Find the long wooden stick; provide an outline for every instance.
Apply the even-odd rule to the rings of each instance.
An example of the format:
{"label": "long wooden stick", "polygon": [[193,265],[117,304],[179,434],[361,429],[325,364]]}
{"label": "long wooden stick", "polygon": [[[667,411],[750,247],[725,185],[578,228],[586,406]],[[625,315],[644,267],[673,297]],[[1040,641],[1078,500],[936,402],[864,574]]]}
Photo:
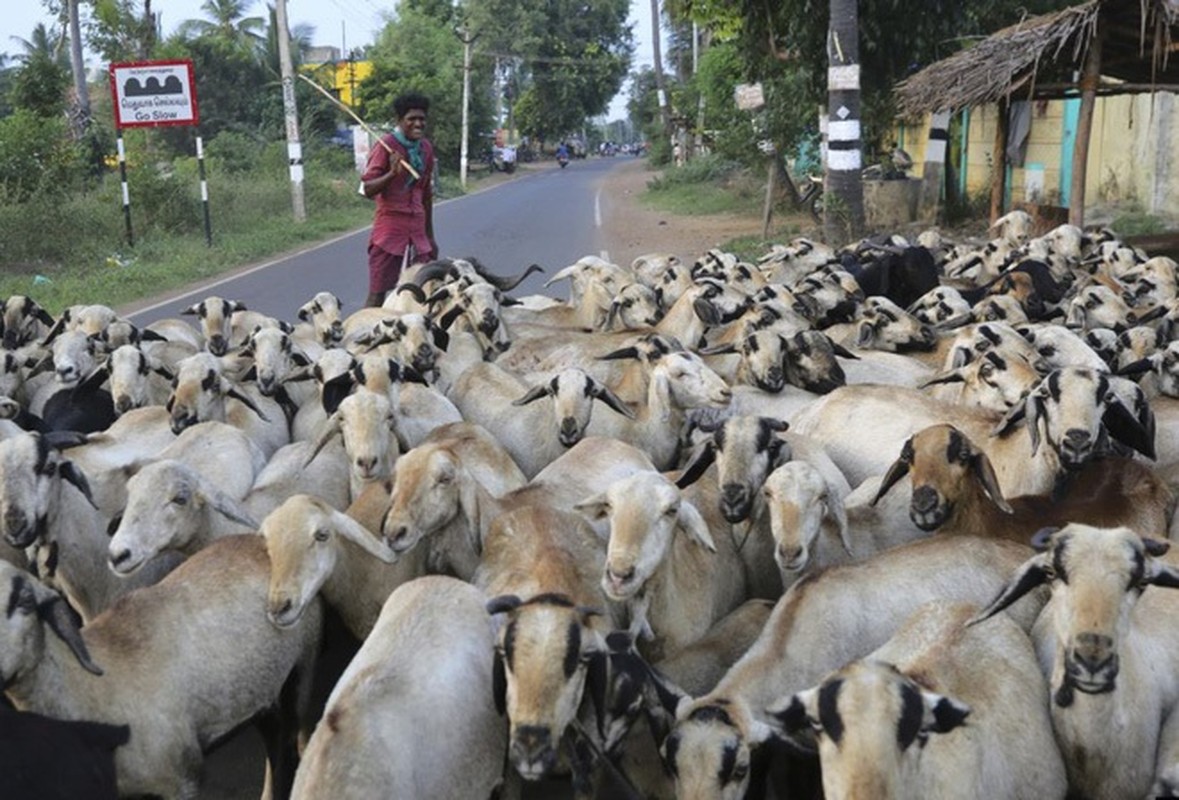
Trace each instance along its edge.
{"label": "long wooden stick", "polygon": [[305,81],[326,97],[335,105],[351,117],[382,146],[392,155],[396,155],[401,162],[403,167],[416,179],[420,180],[421,176],[408,161],[403,158],[384,141],[382,136],[365,123],[352,109],[330,93],[319,84],[302,74],[298,74],[299,78]]}

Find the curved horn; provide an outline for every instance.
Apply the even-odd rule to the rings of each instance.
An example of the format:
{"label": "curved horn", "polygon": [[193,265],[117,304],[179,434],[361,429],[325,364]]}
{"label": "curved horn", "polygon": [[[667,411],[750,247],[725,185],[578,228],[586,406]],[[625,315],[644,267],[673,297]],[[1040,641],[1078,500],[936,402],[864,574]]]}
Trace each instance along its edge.
{"label": "curved horn", "polygon": [[601,356],[597,356],[597,360],[612,360],[635,359],[639,358],[639,353],[636,347],[632,346],[622,348]]}
{"label": "curved horn", "polygon": [[562,269],[544,283],[544,287],[546,288],[559,281],[572,278],[583,266],[579,264],[573,264]]}
{"label": "curved horn", "polygon": [[508,291],[515,288],[531,274],[534,272],[544,272],[543,268],[534,263],[530,265],[519,275],[515,277],[505,276],[497,276],[485,271],[480,266],[476,264],[476,272],[488,282],[495,286],[502,291]]}
{"label": "curved horn", "polygon": [[888,469],[876,494],[869,505],[875,506],[884,495],[902,478],[909,472],[912,455],[911,439],[906,441],[901,454]]}
{"label": "curved horn", "polygon": [[412,294],[417,302],[424,305],[427,304],[427,299],[423,290],[418,284],[410,282],[400,284],[395,291],[398,293],[408,292]]}
{"label": "curved horn", "polygon": [[452,262],[436,261],[424,265],[417,273],[413,282],[419,286],[423,285],[429,281],[434,280],[440,280],[444,278],[453,278],[458,277],[458,271]]}

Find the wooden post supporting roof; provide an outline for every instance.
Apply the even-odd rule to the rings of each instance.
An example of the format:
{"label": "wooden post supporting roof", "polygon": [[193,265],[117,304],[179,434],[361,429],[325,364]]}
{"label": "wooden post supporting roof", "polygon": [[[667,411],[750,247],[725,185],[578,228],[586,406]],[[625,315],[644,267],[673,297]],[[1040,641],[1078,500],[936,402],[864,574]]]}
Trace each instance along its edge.
{"label": "wooden post supporting roof", "polygon": [[1006,170],[1006,151],[1008,131],[1008,120],[1010,104],[1008,96],[1003,96],[998,103],[998,114],[992,159],[990,222],[994,223],[1004,213],[1003,204],[1005,192]]}
{"label": "wooden post supporting roof", "polygon": [[1099,32],[1091,40],[1085,60],[1080,84],[1081,88],[1081,101],[1076,139],[1072,156],[1073,162],[1070,195],[1069,224],[1083,228],[1084,220],[1086,173],[1097,87],[1100,75],[1101,61],[1101,36]]}

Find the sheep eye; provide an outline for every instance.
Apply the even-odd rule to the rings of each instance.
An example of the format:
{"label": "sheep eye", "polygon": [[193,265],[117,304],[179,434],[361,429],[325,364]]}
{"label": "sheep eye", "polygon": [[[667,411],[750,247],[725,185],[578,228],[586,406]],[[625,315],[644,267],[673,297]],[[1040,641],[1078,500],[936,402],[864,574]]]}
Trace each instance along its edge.
{"label": "sheep eye", "polygon": [[188,502],[188,496],[181,494],[179,494],[172,497],[171,502],[176,505],[181,506],[185,506]]}
{"label": "sheep eye", "polygon": [[731,780],[735,782],[742,781],[747,776],[749,769],[748,764],[738,764],[733,770],[731,776]]}
{"label": "sheep eye", "polygon": [[329,530],[322,528],[317,528],[312,535],[316,542],[326,542],[329,538]]}
{"label": "sheep eye", "polygon": [[678,514],[678,506],[672,506],[664,510],[663,514],[666,516],[674,516]]}

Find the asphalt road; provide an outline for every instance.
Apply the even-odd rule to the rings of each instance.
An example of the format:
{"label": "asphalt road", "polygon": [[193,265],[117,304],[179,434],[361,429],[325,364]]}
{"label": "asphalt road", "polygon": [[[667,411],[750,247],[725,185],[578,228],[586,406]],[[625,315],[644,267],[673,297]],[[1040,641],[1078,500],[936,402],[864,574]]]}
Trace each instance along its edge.
{"label": "asphalt road", "polygon": [[[583,256],[606,253],[600,227],[600,179],[621,160],[596,158],[572,161],[566,169],[545,168],[473,194],[439,202],[435,209],[435,227],[443,257],[477,257],[492,273],[514,275],[533,263],[541,264],[547,274],[533,274],[512,293],[518,295],[538,292],[549,275]],[[198,289],[162,300],[128,315],[139,326],[166,317],[174,317],[182,309],[212,294],[243,302],[249,309],[291,321],[297,309],[319,291],[329,290],[342,299],[346,314],[362,306],[367,292],[367,233],[367,229],[202,285]]]}

